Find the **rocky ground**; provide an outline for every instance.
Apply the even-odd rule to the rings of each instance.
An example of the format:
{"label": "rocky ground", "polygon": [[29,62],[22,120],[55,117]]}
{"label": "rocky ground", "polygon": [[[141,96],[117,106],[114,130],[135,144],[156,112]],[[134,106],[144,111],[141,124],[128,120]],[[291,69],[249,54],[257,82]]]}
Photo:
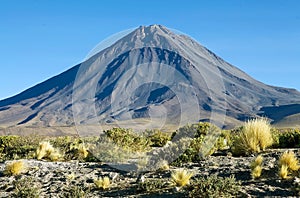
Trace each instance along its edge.
{"label": "rocky ground", "polygon": [[[0,163],[0,197],[14,197],[17,191],[15,181],[19,181],[24,185],[28,184],[29,188],[38,190],[40,197],[75,197],[80,194],[89,197],[184,197],[183,192],[177,191],[170,185],[170,178],[171,172],[178,167],[170,167],[169,170],[145,173],[145,180],[149,180],[157,178],[164,182],[166,187],[162,190],[158,189],[150,194],[146,192],[137,191],[137,174],[128,172],[124,172],[101,163],[79,163],[78,161],[64,162],[52,162],[32,160],[26,160],[27,170],[25,173],[18,176],[7,176],[3,174],[5,163]],[[218,153],[198,163],[186,164],[184,167],[195,173],[194,178],[216,174],[223,177],[228,177],[232,174],[242,184],[242,188],[239,193],[239,197],[266,197],[264,196],[292,197],[296,195],[293,189],[294,178],[283,180],[279,179],[277,162],[281,153],[286,150],[271,150],[262,154],[264,158],[263,169],[261,179],[253,180],[250,175],[250,163],[255,158],[254,156],[246,157],[232,157],[225,153]],[[108,176],[112,181],[110,188],[106,190],[97,189],[92,180],[101,176]],[[299,158],[300,150],[294,150]]]}

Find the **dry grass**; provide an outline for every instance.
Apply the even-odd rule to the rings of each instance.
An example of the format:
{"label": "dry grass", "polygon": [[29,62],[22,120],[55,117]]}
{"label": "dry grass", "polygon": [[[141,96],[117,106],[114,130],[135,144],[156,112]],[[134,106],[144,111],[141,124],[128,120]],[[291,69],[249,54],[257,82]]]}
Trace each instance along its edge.
{"label": "dry grass", "polygon": [[261,176],[262,168],[261,166],[256,166],[253,170],[252,168],[251,175],[253,179],[255,179],[259,178]]}
{"label": "dry grass", "polygon": [[280,157],[279,161],[279,165],[280,167],[285,166],[287,166],[289,170],[293,171],[297,171],[299,168],[299,164],[298,160],[295,155],[293,151],[287,151],[283,153]]}
{"label": "dry grass", "polygon": [[171,175],[172,182],[178,187],[182,187],[188,185],[190,183],[190,179],[193,175],[193,173],[186,171],[188,170],[183,169],[179,169],[179,170],[174,171]]}
{"label": "dry grass", "polygon": [[256,179],[260,177],[261,175],[262,170],[262,166],[261,166],[263,161],[263,157],[260,155],[259,154],[251,164],[251,175],[253,179]]}
{"label": "dry grass", "polygon": [[280,168],[279,173],[279,177],[283,179],[287,179],[288,177],[288,172],[289,174],[288,170],[288,166],[286,165],[282,165]]}
{"label": "dry grass", "polygon": [[97,179],[94,179],[94,184],[95,184],[97,188],[105,190],[105,189],[109,188],[110,184],[111,184],[110,181],[109,177],[105,176],[107,177],[102,177],[104,178],[101,177]]}
{"label": "dry grass", "polygon": [[262,118],[255,118],[257,119],[247,121],[244,125],[243,131],[240,133],[236,142],[235,149],[236,149],[241,153],[248,154],[253,153],[257,153],[265,150],[265,149],[273,144],[273,140],[271,132],[271,127],[269,123],[266,119]]}
{"label": "dry grass", "polygon": [[13,161],[7,164],[5,168],[4,173],[7,175],[18,175],[25,172],[27,169],[27,167],[25,163],[23,162],[25,161],[20,160],[18,161]]}
{"label": "dry grass", "polygon": [[40,143],[36,151],[36,155],[38,160],[40,160],[44,158],[47,158],[51,160],[51,161],[55,161],[59,160],[62,156],[59,151],[59,150],[54,148],[48,141],[45,141]]}
{"label": "dry grass", "polygon": [[55,152],[54,151],[54,147],[49,143],[51,142],[45,141],[43,142],[41,142],[38,147],[36,151],[37,159],[40,160],[45,157],[49,157],[51,153]]}
{"label": "dry grass", "polygon": [[251,169],[253,169],[258,166],[261,166],[263,161],[263,157],[260,155],[259,154],[251,164]]}

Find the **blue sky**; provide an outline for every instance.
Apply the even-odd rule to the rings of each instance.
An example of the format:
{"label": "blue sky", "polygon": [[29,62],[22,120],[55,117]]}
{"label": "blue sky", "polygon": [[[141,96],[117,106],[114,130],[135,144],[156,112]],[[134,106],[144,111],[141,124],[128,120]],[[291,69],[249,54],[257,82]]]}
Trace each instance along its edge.
{"label": "blue sky", "polygon": [[43,0],[39,1],[33,0],[1,0],[0,5],[0,58],[1,62],[0,99],[7,98],[51,77],[58,74],[80,62],[84,59],[91,49],[104,39],[117,32],[141,25],[159,24],[179,30],[189,35],[227,61],[248,73],[253,77],[265,83],[280,86],[300,89],[300,0],[226,0],[198,1],[154,0],[150,1],[132,0],[93,0],[79,1]]}

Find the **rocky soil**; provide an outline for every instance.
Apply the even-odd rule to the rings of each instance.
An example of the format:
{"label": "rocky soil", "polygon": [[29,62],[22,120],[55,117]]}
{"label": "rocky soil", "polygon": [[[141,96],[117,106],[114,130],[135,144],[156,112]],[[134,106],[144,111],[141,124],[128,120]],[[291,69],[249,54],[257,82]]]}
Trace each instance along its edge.
{"label": "rocky soil", "polygon": [[[124,172],[113,168],[105,164],[97,163],[79,163],[78,161],[62,162],[52,162],[32,160],[26,160],[27,170],[25,173],[18,176],[7,176],[3,174],[5,163],[0,163],[0,197],[11,197],[15,196],[16,190],[14,181],[26,178],[32,178],[29,188],[35,188],[39,191],[40,197],[74,197],[76,192],[80,192],[87,197],[183,197],[185,192],[176,191],[175,187],[171,187],[170,179],[171,171],[178,167],[170,167],[170,170],[145,173],[144,176],[145,180],[150,180],[155,178],[159,178],[164,182],[167,187],[162,190],[158,189],[150,194],[146,192],[137,191],[137,174],[133,172]],[[293,189],[294,185],[294,176],[286,180],[279,179],[277,162],[281,153],[285,150],[271,150],[262,154],[264,158],[262,175],[260,179],[253,180],[250,175],[250,163],[256,156],[244,157],[232,157],[225,153],[218,153],[198,163],[186,164],[184,167],[195,173],[194,178],[216,174],[223,177],[228,177],[232,174],[242,184],[242,188],[239,193],[239,197],[263,197],[267,196],[288,197],[296,197]],[[112,181],[110,188],[106,190],[97,189],[92,180],[101,176],[108,176]],[[300,150],[294,150],[299,158]]]}

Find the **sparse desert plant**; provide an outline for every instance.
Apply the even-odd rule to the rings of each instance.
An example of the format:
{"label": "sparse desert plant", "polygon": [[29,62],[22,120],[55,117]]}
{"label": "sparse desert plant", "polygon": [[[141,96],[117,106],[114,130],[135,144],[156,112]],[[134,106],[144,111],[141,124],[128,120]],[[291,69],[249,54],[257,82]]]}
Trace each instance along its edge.
{"label": "sparse desert plant", "polygon": [[294,152],[292,151],[287,151],[283,153],[280,157],[279,162],[279,166],[282,167],[283,165],[287,166],[289,170],[293,171],[297,171],[299,168],[299,163],[297,158],[296,157]]}
{"label": "sparse desert plant", "polygon": [[241,183],[237,181],[236,180],[233,176],[227,177],[226,178],[218,177],[217,175],[213,175],[206,178],[200,178],[191,183],[186,189],[189,194],[189,197],[194,198],[211,197],[209,198],[230,197],[237,197],[238,193],[241,188]]}
{"label": "sparse desert plant", "polygon": [[253,179],[256,179],[260,177],[261,175],[262,169],[262,165],[263,157],[260,155],[259,154],[251,164],[251,175]]}
{"label": "sparse desert plant", "polygon": [[9,175],[18,175],[25,172],[27,169],[27,167],[24,161],[23,160],[19,160],[17,161],[13,161],[7,164],[4,171],[4,174]]}
{"label": "sparse desert plant", "polygon": [[142,192],[156,192],[161,190],[167,186],[165,186],[166,184],[163,180],[159,179],[153,179],[151,180],[147,180],[143,182],[139,182],[137,186],[137,191]]}
{"label": "sparse desert plant", "polygon": [[287,179],[288,177],[289,171],[288,170],[288,166],[286,165],[282,165],[281,167],[280,165],[279,173],[279,177],[283,179]]}
{"label": "sparse desert plant", "polygon": [[193,175],[193,173],[188,171],[184,169],[181,169],[173,171],[171,175],[171,179],[172,183],[173,183],[177,186],[175,187],[182,187],[188,185],[190,183],[190,179]]}
{"label": "sparse desert plant", "polygon": [[45,157],[49,157],[51,153],[55,152],[54,151],[54,147],[49,143],[51,142],[45,141],[44,141],[40,143],[36,151],[37,159],[39,160]]}
{"label": "sparse desert plant", "polygon": [[14,197],[19,198],[38,198],[40,193],[37,187],[33,182],[33,179],[31,178],[21,178],[23,179],[15,180],[13,183],[14,189],[15,187],[14,194],[13,192]]}
{"label": "sparse desert plant", "polygon": [[262,168],[261,166],[256,166],[256,167],[252,169],[251,174],[252,178],[255,179],[259,178],[261,176]]}
{"label": "sparse desert plant", "polygon": [[94,179],[94,184],[95,184],[97,188],[105,190],[105,189],[109,188],[111,183],[109,177],[105,176],[106,177],[101,178],[103,177],[99,177],[98,179]]}
{"label": "sparse desert plant", "polygon": [[89,190],[85,190],[83,187],[75,185],[71,185],[73,186],[68,186],[67,189],[64,190],[67,191],[63,193],[63,197],[70,198],[83,198],[87,197],[87,192],[88,194]]}
{"label": "sparse desert plant", "polygon": [[54,148],[48,141],[44,141],[40,143],[36,151],[36,155],[38,160],[40,160],[44,158],[47,158],[51,160],[51,161],[55,161],[59,160],[62,156],[59,151],[59,150]]}
{"label": "sparse desert plant", "polygon": [[268,147],[272,145],[273,141],[273,139],[271,131],[271,127],[267,119],[263,118],[255,118],[257,119],[250,120],[245,123],[243,128],[241,132],[237,135],[234,141],[232,148],[233,153],[236,155],[241,155],[254,153],[258,153],[265,150]]}
{"label": "sparse desert plant", "polygon": [[85,159],[87,158],[89,154],[88,149],[83,142],[77,143],[79,142],[76,142],[70,145],[70,151],[73,152],[75,157],[80,160]]}
{"label": "sparse desert plant", "polygon": [[68,180],[74,180],[76,176],[74,172],[73,172],[69,174],[67,174],[65,175]]}
{"label": "sparse desert plant", "polygon": [[169,170],[170,168],[170,167],[167,161],[166,160],[162,160],[158,162],[157,167],[161,170],[166,171],[164,170]]}
{"label": "sparse desert plant", "polygon": [[34,155],[38,144],[41,139],[41,137],[37,136],[21,136],[9,135],[7,136],[0,136],[0,161],[3,162],[9,160],[27,159],[34,158]]}

